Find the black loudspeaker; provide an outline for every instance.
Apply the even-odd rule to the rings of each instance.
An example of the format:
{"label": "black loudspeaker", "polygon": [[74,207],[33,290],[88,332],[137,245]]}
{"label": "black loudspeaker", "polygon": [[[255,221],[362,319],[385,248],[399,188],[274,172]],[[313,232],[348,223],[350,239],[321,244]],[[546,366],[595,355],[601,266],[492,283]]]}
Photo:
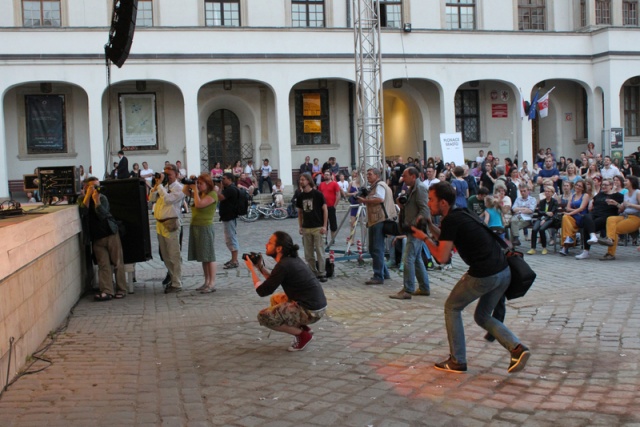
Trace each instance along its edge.
{"label": "black loudspeaker", "polygon": [[121,233],[121,237],[125,264],[130,264],[138,262],[146,262],[152,258],[150,233],[149,218],[146,195],[145,179],[131,178],[129,179],[101,181],[101,192],[108,198],[111,214],[118,220],[123,222],[124,228],[124,234]]}
{"label": "black loudspeaker", "polygon": [[111,26],[109,34],[109,40],[105,48],[105,54],[117,67],[121,68],[128,56],[132,44],[137,14],[137,4],[138,0],[114,0],[114,6]]}

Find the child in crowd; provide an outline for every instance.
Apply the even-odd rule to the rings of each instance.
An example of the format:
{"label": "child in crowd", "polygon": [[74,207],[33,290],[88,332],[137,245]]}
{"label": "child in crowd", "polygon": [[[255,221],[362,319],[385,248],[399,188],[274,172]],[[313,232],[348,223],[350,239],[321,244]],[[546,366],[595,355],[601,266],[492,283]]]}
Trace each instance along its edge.
{"label": "child in crowd", "polygon": [[483,220],[494,233],[498,234],[501,238],[505,239],[505,230],[500,203],[494,196],[489,195],[484,198],[485,210],[483,214]]}
{"label": "child in crowd", "polygon": [[284,200],[283,196],[284,190],[284,186],[279,178],[275,180],[275,184],[272,187],[272,194],[274,202],[276,207],[283,207],[284,205]]}

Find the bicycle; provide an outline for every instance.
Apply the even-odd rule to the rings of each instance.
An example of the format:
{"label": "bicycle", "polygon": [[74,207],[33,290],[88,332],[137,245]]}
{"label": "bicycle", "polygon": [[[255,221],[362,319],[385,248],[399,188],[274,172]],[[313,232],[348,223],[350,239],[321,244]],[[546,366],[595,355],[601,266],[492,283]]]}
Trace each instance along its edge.
{"label": "bicycle", "polygon": [[282,220],[288,218],[288,213],[285,207],[275,207],[273,203],[266,205],[261,205],[252,202],[250,206],[246,215],[239,216],[240,219],[246,222],[253,222],[257,220],[262,216],[266,218],[272,218],[278,220]]}

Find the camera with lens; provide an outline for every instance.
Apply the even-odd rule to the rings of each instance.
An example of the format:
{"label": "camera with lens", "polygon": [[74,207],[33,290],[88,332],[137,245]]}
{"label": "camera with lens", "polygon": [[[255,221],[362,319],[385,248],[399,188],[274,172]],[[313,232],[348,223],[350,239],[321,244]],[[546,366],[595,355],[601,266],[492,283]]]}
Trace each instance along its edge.
{"label": "camera with lens", "polygon": [[[163,177],[163,174],[156,172],[154,175],[154,179],[157,180]],[[162,185],[166,185],[168,182],[168,178],[165,174],[163,181],[162,180]]]}
{"label": "camera with lens", "polygon": [[[426,233],[427,231],[428,224],[427,220],[421,217],[415,224],[414,227]],[[403,233],[407,234],[411,234],[412,230],[410,225],[405,225],[403,224],[400,228]]]}
{"label": "camera with lens", "polygon": [[408,199],[407,195],[405,194],[402,194],[397,197],[398,203],[403,204],[403,205],[407,203]]}
{"label": "camera with lens", "polygon": [[98,185],[93,187],[94,189],[94,191],[100,192],[102,191],[102,187]]}
{"label": "camera with lens", "polygon": [[184,185],[192,185],[196,183],[196,180],[195,180],[191,178],[186,178],[186,177],[182,179],[181,182]]}
{"label": "camera with lens", "polygon": [[368,196],[369,192],[369,190],[365,187],[363,186],[359,188],[355,196],[356,198],[363,197],[361,198],[365,198]]}
{"label": "camera with lens", "polygon": [[253,264],[257,266],[262,264],[262,258],[261,253],[253,252],[249,252],[251,253],[245,253],[242,255],[242,259],[246,261],[246,260],[250,260]]}

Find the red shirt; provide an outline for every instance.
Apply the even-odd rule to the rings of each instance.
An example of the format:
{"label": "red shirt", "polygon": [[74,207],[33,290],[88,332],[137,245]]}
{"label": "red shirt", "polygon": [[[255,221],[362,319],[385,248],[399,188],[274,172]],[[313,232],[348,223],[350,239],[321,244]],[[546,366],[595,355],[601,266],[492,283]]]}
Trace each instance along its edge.
{"label": "red shirt", "polygon": [[334,207],[336,203],[337,199],[336,193],[340,193],[340,187],[336,181],[332,181],[328,183],[324,181],[319,185],[318,190],[324,195],[327,207]]}

